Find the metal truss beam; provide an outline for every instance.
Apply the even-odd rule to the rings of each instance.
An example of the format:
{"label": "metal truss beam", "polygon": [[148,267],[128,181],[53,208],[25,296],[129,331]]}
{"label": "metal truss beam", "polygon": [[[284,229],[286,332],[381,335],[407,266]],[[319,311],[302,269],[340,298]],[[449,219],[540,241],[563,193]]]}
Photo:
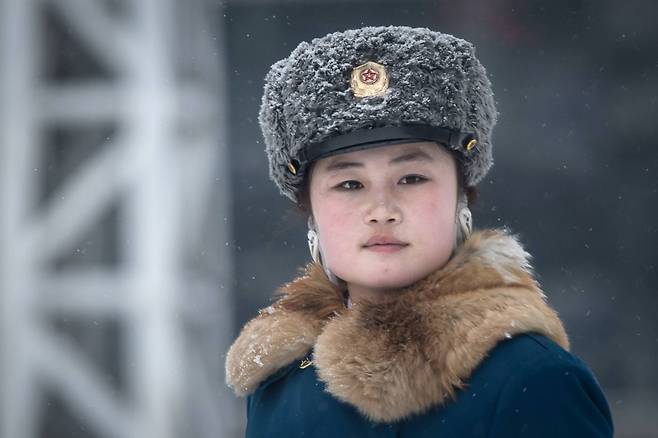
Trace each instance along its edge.
{"label": "metal truss beam", "polygon": [[[42,417],[49,412],[42,404],[44,388],[53,389],[74,413],[99,436],[110,438],[198,436],[227,436],[236,428],[237,408],[222,388],[220,354],[230,335],[230,292],[231,258],[227,248],[216,243],[230,240],[225,221],[211,219],[216,215],[229,216],[229,185],[215,185],[215,175],[223,173],[226,161],[221,58],[212,36],[222,32],[207,16],[204,1],[146,0],[126,3],[126,15],[111,15],[100,0],[5,0],[0,6],[0,428],[0,438],[36,438]],[[88,145],[96,151],[43,201],[38,184],[48,128],[87,126],[99,123],[116,125],[116,133],[102,145]],[[121,367],[126,375],[128,397],[111,386],[80,346],[49,328],[49,321],[56,317],[96,319],[111,318],[122,328]],[[110,79],[92,78],[61,82],[43,79],[43,62],[55,54],[44,51],[43,9],[47,7],[62,21],[75,39],[109,70]],[[119,207],[121,262],[116,266],[93,266],[53,269],[53,260],[67,256],[113,204]],[[180,48],[197,51],[201,58],[196,68],[203,73],[191,78],[180,73],[181,66],[173,44],[181,32],[193,33],[192,46]],[[210,269],[193,265],[196,253],[205,254],[219,264]],[[177,11],[185,9],[185,25]],[[201,338],[189,334],[202,332]]]}

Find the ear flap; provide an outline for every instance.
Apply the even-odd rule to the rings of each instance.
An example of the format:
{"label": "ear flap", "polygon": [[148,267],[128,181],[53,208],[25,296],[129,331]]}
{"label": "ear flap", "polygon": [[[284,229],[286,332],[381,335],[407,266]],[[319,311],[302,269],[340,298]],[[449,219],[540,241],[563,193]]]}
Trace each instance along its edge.
{"label": "ear flap", "polygon": [[468,206],[468,200],[464,190],[460,188],[459,192],[456,211],[455,222],[455,244],[453,249],[453,253],[460,246],[470,237],[473,227],[472,214]]}
{"label": "ear flap", "polygon": [[309,215],[307,222],[308,231],[307,236],[309,248],[313,261],[323,267],[325,273],[330,281],[334,284],[341,287],[345,286],[345,282],[338,278],[323,262],[324,257],[320,243],[319,234],[313,216]]}

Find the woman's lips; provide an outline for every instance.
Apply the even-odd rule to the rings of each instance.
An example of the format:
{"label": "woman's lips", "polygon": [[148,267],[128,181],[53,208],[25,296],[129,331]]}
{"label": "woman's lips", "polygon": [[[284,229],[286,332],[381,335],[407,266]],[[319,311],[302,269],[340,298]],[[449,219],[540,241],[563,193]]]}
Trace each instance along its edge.
{"label": "woman's lips", "polygon": [[399,251],[405,248],[409,244],[399,240],[391,236],[383,235],[375,235],[368,239],[368,241],[362,246],[366,249],[371,251],[389,253]]}
{"label": "woman's lips", "polygon": [[370,251],[388,253],[396,252],[406,248],[409,244],[376,244],[374,245],[366,246],[365,249]]}
{"label": "woman's lips", "polygon": [[376,245],[407,245],[407,243],[399,240],[393,236],[387,235],[373,235],[364,243],[363,247],[368,247]]}

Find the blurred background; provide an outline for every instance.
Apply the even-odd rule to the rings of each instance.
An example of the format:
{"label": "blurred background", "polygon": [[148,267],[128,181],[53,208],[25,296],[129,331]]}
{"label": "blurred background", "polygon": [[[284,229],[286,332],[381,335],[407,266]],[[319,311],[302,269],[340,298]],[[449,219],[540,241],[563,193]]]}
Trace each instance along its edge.
{"label": "blurred background", "polygon": [[411,25],[452,33],[473,42],[493,82],[501,117],[494,136],[495,166],[482,183],[474,216],[476,228],[509,227],[532,253],[539,280],[570,333],[573,352],[589,364],[606,392],[619,437],[658,437],[658,275],[658,143],[655,138],[658,112],[658,33],[655,2],[600,0],[467,0],[461,1],[277,0],[0,0],[0,438],[128,437],[237,437],[243,435],[245,405],[224,386],[224,353],[245,322],[270,301],[277,287],[293,278],[308,260],[304,219],[270,182],[257,119],[264,76],[272,63],[286,56],[300,42],[334,31],[370,25]]}

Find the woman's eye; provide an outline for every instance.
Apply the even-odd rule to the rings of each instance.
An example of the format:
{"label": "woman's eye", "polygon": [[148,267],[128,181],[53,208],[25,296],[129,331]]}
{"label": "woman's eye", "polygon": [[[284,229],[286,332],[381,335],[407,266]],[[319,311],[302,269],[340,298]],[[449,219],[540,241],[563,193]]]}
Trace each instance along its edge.
{"label": "woman's eye", "polygon": [[401,184],[418,184],[426,181],[428,179],[420,175],[408,175],[403,177],[400,181]]}
{"label": "woman's eye", "polygon": [[363,186],[359,181],[353,180],[349,180],[343,182],[339,184],[339,185],[335,187],[342,190],[354,190],[362,188]]}

